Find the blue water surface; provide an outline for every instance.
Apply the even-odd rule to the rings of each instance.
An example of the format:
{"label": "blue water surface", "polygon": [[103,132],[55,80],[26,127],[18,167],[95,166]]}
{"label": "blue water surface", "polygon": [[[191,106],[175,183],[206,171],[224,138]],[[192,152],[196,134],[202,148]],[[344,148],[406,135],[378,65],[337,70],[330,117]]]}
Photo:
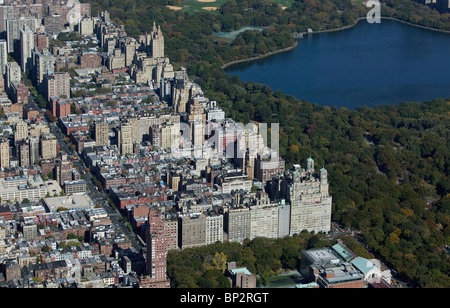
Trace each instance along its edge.
{"label": "blue water surface", "polygon": [[372,24],[362,21],[352,28],[344,31],[316,34],[299,40],[299,44],[294,50],[254,61],[237,64],[226,69],[227,73],[239,76],[244,81],[252,81],[265,84],[275,90],[279,89],[300,99],[326,106],[346,107],[352,110],[358,106],[370,106],[389,104],[393,105],[406,101],[420,102],[437,98],[450,98],[450,34],[428,30],[385,19],[379,24]]}

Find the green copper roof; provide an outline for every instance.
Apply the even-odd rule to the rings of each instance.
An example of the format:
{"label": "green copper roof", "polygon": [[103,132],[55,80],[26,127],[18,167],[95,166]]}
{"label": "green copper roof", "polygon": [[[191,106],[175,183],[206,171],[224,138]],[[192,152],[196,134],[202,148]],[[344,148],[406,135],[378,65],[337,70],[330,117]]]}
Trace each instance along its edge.
{"label": "green copper roof", "polygon": [[353,256],[348,250],[346,247],[340,244],[336,244],[332,246],[332,248],[340,257],[346,261],[349,261]]}

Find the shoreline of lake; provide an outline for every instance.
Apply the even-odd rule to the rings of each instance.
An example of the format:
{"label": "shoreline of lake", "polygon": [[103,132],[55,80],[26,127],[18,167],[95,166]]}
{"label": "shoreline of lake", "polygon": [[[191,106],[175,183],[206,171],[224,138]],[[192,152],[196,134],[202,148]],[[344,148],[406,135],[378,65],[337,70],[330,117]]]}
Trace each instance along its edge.
{"label": "shoreline of lake", "polygon": [[[236,60],[226,63],[221,66],[222,69],[225,69],[235,64],[243,63],[257,60],[265,58],[276,54],[285,52],[290,51],[294,49],[298,46],[298,38],[293,45],[288,47],[267,53],[259,56],[243,59]],[[383,17],[382,15],[381,19],[391,20],[405,24],[411,26],[442,33],[450,34],[450,31],[437,29],[419,25],[408,22],[397,18],[391,17]],[[314,31],[310,35],[315,34],[335,32],[342,31],[350,29],[354,27],[362,20],[366,20],[368,17],[360,17],[351,25],[344,26],[339,28],[322,30]],[[303,32],[302,35],[308,35],[308,32]]]}
{"label": "shoreline of lake", "polygon": [[353,24],[344,28],[350,31],[331,29],[321,31],[322,35],[309,35],[303,40],[298,40],[299,48],[288,48],[292,51],[268,57],[267,54],[257,59],[244,59],[227,64],[225,72],[230,75],[239,77],[244,81],[250,81],[265,85],[301,99],[322,105],[354,108],[361,105],[374,106],[384,104],[394,105],[404,101],[423,101],[436,98],[449,97],[449,85],[446,69],[449,63],[445,53],[450,47],[450,37],[445,33],[434,31],[428,31],[422,27],[412,27],[408,24],[391,18],[385,18],[381,24],[370,24],[364,21],[355,28]]}
{"label": "shoreline of lake", "polygon": [[[383,17],[382,15],[381,19],[391,20],[405,24],[415,27],[442,33],[450,34],[450,31],[433,28],[420,25],[405,21],[397,18],[391,17]],[[333,32],[346,30],[356,26],[361,20],[365,20],[368,18],[366,17],[361,17],[357,19],[356,19],[354,24],[334,29],[330,29],[315,31],[314,30],[312,34]],[[301,34],[307,34],[307,32],[305,32]]]}
{"label": "shoreline of lake", "polygon": [[265,58],[279,53],[286,52],[292,50],[296,48],[298,44],[298,41],[296,40],[293,45],[285,48],[274,51],[258,56],[245,59],[241,59],[232,61],[225,64],[220,67],[223,69],[225,69],[230,66],[241,63],[248,62]]}

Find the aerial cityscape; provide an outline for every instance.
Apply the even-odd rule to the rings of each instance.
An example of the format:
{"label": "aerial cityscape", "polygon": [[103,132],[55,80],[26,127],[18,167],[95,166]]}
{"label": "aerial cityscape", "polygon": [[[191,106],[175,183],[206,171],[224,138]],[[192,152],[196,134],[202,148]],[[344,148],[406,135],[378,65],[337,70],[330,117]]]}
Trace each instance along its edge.
{"label": "aerial cityscape", "polygon": [[[388,288],[449,287],[450,166],[449,132],[450,98],[430,96],[430,101],[417,103],[400,102],[395,106],[340,108],[310,103],[255,82],[244,82],[224,71],[227,66],[243,71],[247,60],[292,50],[329,29],[352,27],[363,20],[370,8],[360,1],[222,1],[205,1],[200,9],[189,1],[143,1],[141,9],[131,0],[118,4],[110,1],[2,0],[0,14],[0,288],[253,288],[268,291],[272,288]],[[402,5],[383,0],[382,16],[438,30],[448,45],[450,29],[450,1],[401,1]],[[223,296],[214,300],[265,302],[267,293],[246,294],[245,298]],[[183,303],[210,300],[190,294],[176,299]],[[448,58],[439,60],[444,67],[450,67]],[[415,20],[408,13],[417,8]],[[235,32],[231,38],[222,34]]]}

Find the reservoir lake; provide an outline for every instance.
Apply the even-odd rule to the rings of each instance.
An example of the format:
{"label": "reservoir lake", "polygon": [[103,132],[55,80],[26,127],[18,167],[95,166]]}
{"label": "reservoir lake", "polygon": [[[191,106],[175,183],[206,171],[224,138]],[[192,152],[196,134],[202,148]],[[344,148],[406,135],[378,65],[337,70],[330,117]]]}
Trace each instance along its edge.
{"label": "reservoir lake", "polygon": [[403,102],[420,102],[437,98],[450,98],[450,34],[416,27],[392,20],[382,19],[380,24],[370,24],[363,20],[354,27],[341,31],[322,33],[316,33],[298,40],[298,45],[295,49],[257,60],[235,64],[225,69],[228,74],[239,76],[242,81],[251,81],[264,84],[272,88],[319,105],[353,108],[359,106],[394,105]]}

